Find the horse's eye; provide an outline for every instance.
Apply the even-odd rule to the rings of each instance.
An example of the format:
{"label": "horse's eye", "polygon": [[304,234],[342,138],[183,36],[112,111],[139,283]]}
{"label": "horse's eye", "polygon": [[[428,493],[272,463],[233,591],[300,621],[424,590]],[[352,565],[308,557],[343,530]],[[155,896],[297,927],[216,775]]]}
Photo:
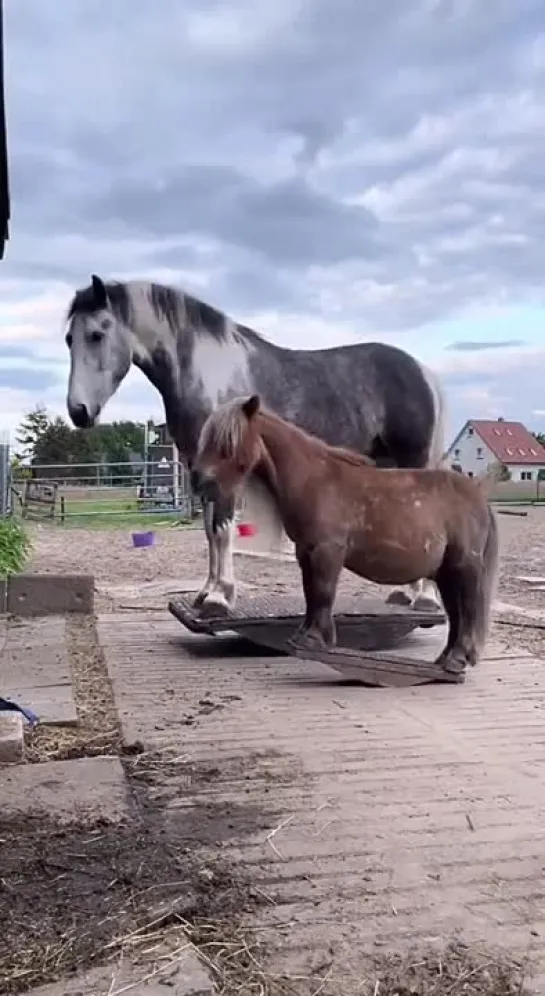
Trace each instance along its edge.
{"label": "horse's eye", "polygon": [[99,343],[103,338],[103,334],[100,330],[96,330],[91,333],[91,342],[94,343]]}
{"label": "horse's eye", "polygon": [[65,341],[68,348],[71,348],[73,340],[73,337],[71,333],[67,333],[65,337]]}

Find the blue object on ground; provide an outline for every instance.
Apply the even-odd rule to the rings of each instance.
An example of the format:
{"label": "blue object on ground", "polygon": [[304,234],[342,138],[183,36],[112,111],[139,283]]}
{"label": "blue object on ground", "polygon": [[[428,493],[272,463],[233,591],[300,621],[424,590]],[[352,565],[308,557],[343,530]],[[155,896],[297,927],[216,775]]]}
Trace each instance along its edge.
{"label": "blue object on ground", "polygon": [[39,717],[29,708],[23,707],[0,696],[0,711],[15,711],[21,713],[29,723],[30,725],[34,726],[39,723]]}

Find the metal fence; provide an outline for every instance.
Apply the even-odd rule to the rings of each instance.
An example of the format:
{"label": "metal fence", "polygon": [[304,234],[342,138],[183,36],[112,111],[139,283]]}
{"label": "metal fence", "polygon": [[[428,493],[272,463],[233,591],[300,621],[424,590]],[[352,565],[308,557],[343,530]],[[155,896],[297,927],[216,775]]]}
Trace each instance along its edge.
{"label": "metal fence", "polygon": [[12,475],[11,490],[23,516],[30,519],[49,518],[65,523],[115,517],[130,519],[150,516],[175,517],[192,520],[199,514],[199,505],[191,490],[188,471],[176,458],[168,460],[164,455],[161,459],[144,461],[138,463],[36,464],[15,469]]}

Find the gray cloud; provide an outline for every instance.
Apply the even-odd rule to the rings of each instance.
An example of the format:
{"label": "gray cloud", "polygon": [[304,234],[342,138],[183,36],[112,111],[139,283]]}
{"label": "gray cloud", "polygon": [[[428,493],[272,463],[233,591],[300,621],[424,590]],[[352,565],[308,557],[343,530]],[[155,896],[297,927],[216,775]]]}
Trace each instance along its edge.
{"label": "gray cloud", "polygon": [[521,346],[525,344],[525,340],[519,339],[510,339],[512,340],[494,341],[459,341],[449,344],[446,348],[451,351],[464,352],[475,352],[492,349],[502,349],[512,347]]}
{"label": "gray cloud", "polygon": [[[92,244],[129,236],[154,245],[147,258],[164,257],[157,240],[185,235],[216,240],[216,258],[206,264],[224,275],[212,289],[222,290],[226,283],[222,256],[233,256],[234,285],[246,271],[254,287],[240,299],[243,308],[261,285],[265,300],[278,293],[278,307],[294,302],[288,281],[277,280],[277,270],[320,268],[322,285],[342,285],[342,268],[356,262],[368,296],[355,302],[348,286],[339,302],[377,328],[401,328],[440,317],[463,305],[498,300],[509,286],[515,296],[533,291],[542,297],[542,241],[541,110],[545,89],[541,7],[538,0],[524,0],[518,7],[501,0],[486,14],[475,0],[460,6],[448,0],[434,4],[396,1],[373,10],[348,2],[282,3],[273,9],[261,1],[242,13],[230,5],[171,4],[160,19],[145,4],[119,0],[114,7],[102,0],[74,6],[63,0],[54,8],[34,0],[19,0],[8,15],[14,230],[59,237],[80,234]],[[63,266],[72,279],[72,260],[49,258],[29,268],[56,275]],[[309,280],[306,307],[312,311],[315,293]],[[199,264],[187,249],[182,266]],[[376,293],[394,284],[397,295]]]}

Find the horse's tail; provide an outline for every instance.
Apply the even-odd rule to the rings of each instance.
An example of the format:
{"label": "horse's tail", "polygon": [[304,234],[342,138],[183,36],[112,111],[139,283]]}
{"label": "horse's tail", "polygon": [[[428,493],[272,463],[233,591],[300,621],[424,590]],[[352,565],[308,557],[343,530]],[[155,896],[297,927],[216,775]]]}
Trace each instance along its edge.
{"label": "horse's tail", "polygon": [[488,528],[482,556],[482,568],[478,582],[476,597],[476,641],[480,654],[484,648],[488,632],[490,621],[493,601],[495,594],[498,575],[499,557],[499,534],[496,516],[491,506],[487,505],[488,517]]}
{"label": "horse's tail", "polygon": [[430,439],[427,466],[431,468],[437,468],[443,465],[445,450],[446,400],[441,383],[435,372],[421,363],[421,368],[425,379],[432,394],[434,405],[434,422]]}

